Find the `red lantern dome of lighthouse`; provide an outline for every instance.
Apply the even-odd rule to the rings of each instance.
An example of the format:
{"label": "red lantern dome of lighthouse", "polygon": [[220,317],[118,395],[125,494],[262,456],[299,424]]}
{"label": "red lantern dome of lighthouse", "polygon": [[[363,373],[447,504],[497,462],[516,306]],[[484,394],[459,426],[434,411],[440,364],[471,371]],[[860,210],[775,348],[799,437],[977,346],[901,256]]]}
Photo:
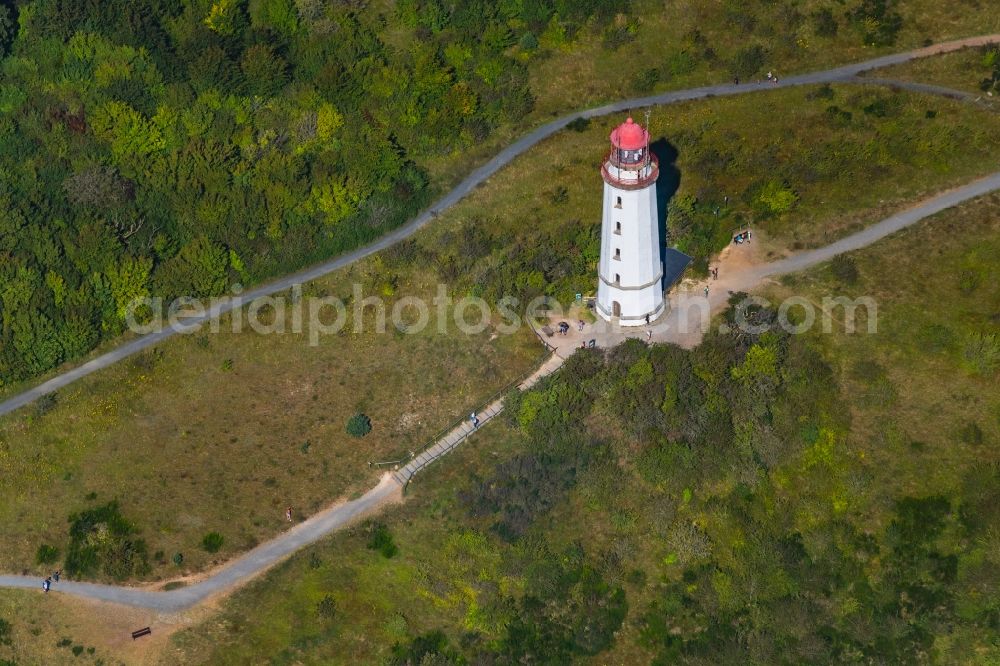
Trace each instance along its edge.
{"label": "red lantern dome of lighthouse", "polygon": [[636,124],[630,116],[626,121],[611,132],[610,139],[612,143],[617,149],[630,151],[642,149],[647,145],[649,136],[648,131]]}

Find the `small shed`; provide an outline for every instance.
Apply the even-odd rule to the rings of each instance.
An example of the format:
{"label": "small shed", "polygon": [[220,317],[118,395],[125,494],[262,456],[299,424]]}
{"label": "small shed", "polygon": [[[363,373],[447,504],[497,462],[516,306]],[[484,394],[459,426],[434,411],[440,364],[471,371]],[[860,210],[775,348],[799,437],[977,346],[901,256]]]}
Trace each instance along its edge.
{"label": "small shed", "polygon": [[667,247],[664,251],[663,264],[663,285],[664,291],[669,290],[675,283],[679,281],[688,265],[692,262],[692,258],[676,249]]}

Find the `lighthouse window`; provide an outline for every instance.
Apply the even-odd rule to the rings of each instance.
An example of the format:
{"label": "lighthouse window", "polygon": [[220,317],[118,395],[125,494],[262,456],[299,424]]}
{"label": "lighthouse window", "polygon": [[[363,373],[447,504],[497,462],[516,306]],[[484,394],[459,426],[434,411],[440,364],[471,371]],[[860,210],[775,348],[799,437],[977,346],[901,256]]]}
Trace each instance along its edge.
{"label": "lighthouse window", "polygon": [[621,222],[616,222],[615,225],[615,229],[614,233],[620,235],[621,233]]}
{"label": "lighthouse window", "polygon": [[620,282],[620,274],[615,274],[615,284],[619,284]]}
{"label": "lighthouse window", "polygon": [[620,196],[616,198],[616,202],[615,207],[620,209],[621,207],[622,209],[622,199]]}
{"label": "lighthouse window", "polygon": [[621,259],[620,253],[620,249],[616,247],[614,255],[614,259],[619,260]]}

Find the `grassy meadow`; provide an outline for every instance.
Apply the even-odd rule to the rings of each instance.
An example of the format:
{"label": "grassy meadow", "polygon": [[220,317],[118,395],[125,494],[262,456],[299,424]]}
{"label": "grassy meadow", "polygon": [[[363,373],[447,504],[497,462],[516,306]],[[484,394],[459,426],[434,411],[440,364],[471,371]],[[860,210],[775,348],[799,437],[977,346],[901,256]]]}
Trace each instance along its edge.
{"label": "grassy meadow", "polygon": [[873,70],[865,75],[931,84],[982,95],[987,99],[981,85],[983,81],[992,77],[1000,46],[995,45],[968,49],[921,59],[898,65]]}
{"label": "grassy meadow", "polygon": [[[0,663],[28,666],[57,664],[116,665],[154,664],[167,646],[172,626],[159,623],[155,613],[116,605],[85,601],[52,593],[42,599],[35,591],[5,590],[0,594],[0,617],[7,625],[0,623]],[[157,627],[151,635],[135,642],[129,632],[149,625]]]}
{"label": "grassy meadow", "polygon": [[[531,331],[497,336],[492,328],[478,335],[461,335],[451,323],[448,335],[439,334],[434,323],[421,333],[400,333],[389,322],[387,334],[375,333],[375,310],[368,308],[362,333],[355,333],[353,313],[341,334],[322,337],[318,346],[309,346],[307,334],[232,333],[226,317],[218,334],[203,332],[174,338],[159,347],[78,382],[54,397],[0,420],[0,483],[5,499],[0,511],[5,539],[0,554],[0,570],[44,572],[47,567],[36,564],[36,551],[43,543],[59,548],[58,561],[67,555],[68,516],[116,500],[124,517],[138,529],[129,539],[144,539],[151,569],[126,571],[126,577],[168,578],[202,569],[251,547],[285,529],[284,508],[292,505],[297,521],[335,500],[368,488],[382,472],[369,469],[366,462],[401,458],[500,388],[530,369],[543,352]],[[365,296],[393,291],[388,280],[404,282],[408,294],[432,298],[435,286],[419,271],[394,272],[379,258],[305,287],[305,293],[350,298],[353,280],[363,286]],[[374,429],[360,440],[345,433],[345,423],[355,412],[369,415]],[[219,532],[225,540],[218,552],[207,553],[200,541],[209,532]]]}
{"label": "grassy meadow", "polygon": [[[546,60],[532,70],[533,89],[537,91],[536,114],[553,116],[565,111],[565,91],[571,90],[579,106],[589,106],[635,94],[685,88],[729,80],[736,73],[746,79],[772,70],[783,76],[840,64],[868,59],[886,53],[922,47],[931,42],[941,42],[968,36],[1000,32],[1000,10],[985,3],[936,3],[929,0],[910,0],[890,6],[903,19],[892,44],[872,43],[880,40],[865,39],[864,27],[846,18],[845,5],[813,0],[792,5],[772,2],[666,3],[656,0],[634,2],[633,19],[619,19],[618,48],[607,54],[606,44],[616,42],[612,36],[603,42],[589,40]],[[837,27],[834,35],[822,34],[820,12],[828,8]],[[761,68],[752,70],[746,65],[757,61],[744,56],[759,47],[762,52]]]}
{"label": "grassy meadow", "polygon": [[[511,631],[537,620],[537,632],[517,633],[523,650],[551,649],[582,663],[730,663],[734,660],[885,661],[986,664],[997,658],[991,614],[997,602],[995,484],[1000,436],[1000,401],[993,390],[1000,356],[994,337],[992,355],[969,354],[972,335],[996,333],[1000,198],[994,195],[961,206],[839,261],[784,280],[761,292],[775,302],[783,296],[871,295],[879,302],[877,334],[811,333],[789,340],[770,427],[734,410],[734,429],[695,443],[686,409],[717,419],[721,399],[754,411],[748,396],[769,395],[767,384],[744,384],[740,395],[714,383],[726,344],[722,335],[691,353],[703,388],[694,403],[684,402],[691,378],[673,364],[690,353],[625,345],[607,355],[615,378],[587,379],[598,360],[581,354],[551,381],[515,401],[506,423],[490,424],[475,447],[461,449],[413,486],[408,502],[372,523],[351,529],[304,551],[225,602],[218,616],[174,636],[162,663],[241,663],[251,658],[300,663],[404,663],[430,657],[447,664],[482,654],[512,655]],[[582,430],[567,428],[576,446],[599,450],[540,506],[505,483],[539,483],[528,463],[546,419],[559,418],[544,407],[548,400],[575,413],[581,393],[593,401]],[[616,623],[597,610],[618,607],[605,589],[571,577],[574,602],[559,597],[563,577],[579,565],[625,596],[628,611]],[[743,346],[743,363],[732,366],[734,377],[752,378],[754,352],[774,344],[766,335]],[[637,386],[656,391],[664,362],[669,376],[663,406],[656,392],[650,410],[634,403]],[[537,607],[517,605],[527,596],[554,602],[564,616],[539,618]],[[609,642],[562,635],[562,621],[608,637]],[[389,533],[398,551],[386,558],[372,542],[374,532]],[[476,499],[484,492],[495,499],[494,511],[476,512]],[[513,537],[508,530],[523,510],[532,517]],[[733,443],[712,447],[714,437],[735,436]],[[574,646],[569,653],[554,647],[561,639]],[[591,623],[571,624],[581,611]],[[499,486],[515,495],[490,495]]]}

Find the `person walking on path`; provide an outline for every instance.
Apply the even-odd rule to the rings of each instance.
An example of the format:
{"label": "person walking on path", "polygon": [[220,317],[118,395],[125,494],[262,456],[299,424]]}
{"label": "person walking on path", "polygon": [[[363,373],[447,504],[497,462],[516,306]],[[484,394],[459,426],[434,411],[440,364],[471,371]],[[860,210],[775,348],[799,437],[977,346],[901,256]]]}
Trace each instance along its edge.
{"label": "person walking on path", "polygon": [[61,574],[61,570],[56,570],[53,574],[52,576],[55,582],[59,582]]}
{"label": "person walking on path", "polygon": [[470,415],[470,420],[472,424],[474,429],[478,427],[479,423],[479,419],[478,416],[474,410]]}
{"label": "person walking on path", "polygon": [[291,522],[292,522],[292,507],[288,506],[290,507],[287,507],[285,513],[286,521]]}
{"label": "person walking on path", "polygon": [[652,333],[651,329],[646,331],[647,335],[647,342],[651,342]]}
{"label": "person walking on path", "polygon": [[709,294],[709,287],[706,285],[704,288],[704,292],[705,298],[708,298]]}
{"label": "person walking on path", "polygon": [[47,577],[43,582],[43,589],[46,594],[50,589],[51,585],[51,577]]}

